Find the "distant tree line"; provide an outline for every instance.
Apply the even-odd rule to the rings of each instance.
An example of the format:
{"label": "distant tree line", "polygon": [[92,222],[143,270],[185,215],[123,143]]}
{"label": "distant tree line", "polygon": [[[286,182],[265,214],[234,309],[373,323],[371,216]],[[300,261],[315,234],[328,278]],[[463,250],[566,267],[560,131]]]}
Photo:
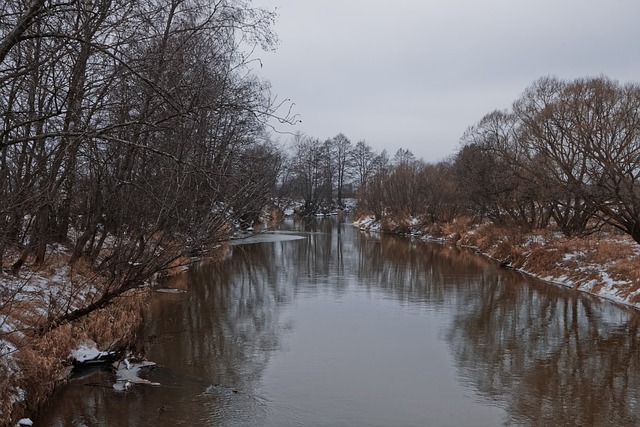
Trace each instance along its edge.
{"label": "distant tree line", "polygon": [[462,215],[489,219],[497,224],[514,226],[529,230],[554,226],[568,236],[578,236],[597,230],[604,224],[617,228],[640,243],[640,86],[636,83],[623,85],[604,77],[564,81],[554,77],[544,77],[533,83],[514,103],[510,110],[490,112],[465,132],[459,152],[450,159],[434,164],[414,159],[410,153],[401,150],[392,161],[377,157],[361,186],[362,207],[380,218],[389,215],[420,216],[431,222],[451,221]]}
{"label": "distant tree line", "polygon": [[342,133],[324,142],[298,133],[293,139],[292,150],[283,186],[304,200],[306,211],[311,212],[321,206],[333,203],[341,204],[346,190],[359,198],[361,210],[372,213],[379,219],[389,216],[399,218],[419,217],[428,223],[449,222],[464,216],[529,230],[554,226],[567,236],[581,236],[598,230],[604,225],[609,225],[627,234],[640,244],[640,84],[620,84],[605,77],[577,79],[566,81],[553,77],[544,77],[533,83],[513,104],[510,110],[490,112],[464,133],[458,153],[445,161],[429,163],[415,157],[409,150],[400,149],[391,159],[385,151],[378,154],[362,140],[354,146]]}
{"label": "distant tree line", "polygon": [[268,49],[274,45],[273,14],[253,7],[246,0],[92,0],[4,0],[0,6],[0,263],[17,275],[26,261],[41,265],[57,242],[72,247],[71,265],[83,260],[108,281],[90,307],[61,315],[48,324],[53,327],[100,307],[124,291],[139,286],[180,257],[206,253],[229,235],[230,225],[237,221],[253,222],[266,204],[276,183],[283,157],[265,133],[265,121],[277,113],[268,86],[250,72],[247,46]]}
{"label": "distant tree line", "polygon": [[289,156],[284,166],[281,184],[281,195],[303,200],[304,207],[300,214],[310,214],[320,210],[344,206],[344,198],[353,196],[354,157],[356,150],[362,149],[372,153],[371,149],[362,141],[353,146],[349,138],[341,133],[323,142],[316,138],[310,137],[298,132],[293,136],[289,149]]}

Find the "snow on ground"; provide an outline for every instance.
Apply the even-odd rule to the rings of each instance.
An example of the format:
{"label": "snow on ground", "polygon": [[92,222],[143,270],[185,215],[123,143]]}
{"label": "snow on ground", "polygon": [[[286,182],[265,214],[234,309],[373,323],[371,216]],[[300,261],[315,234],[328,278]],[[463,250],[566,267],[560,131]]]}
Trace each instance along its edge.
{"label": "snow on ground", "polygon": [[[549,242],[548,241],[544,236],[533,234],[535,235],[528,236],[524,244],[527,247],[537,245],[544,245]],[[476,231],[474,230],[471,232],[475,233]]]}
{"label": "snow on ground", "polygon": [[[96,288],[90,285],[77,274],[72,281],[70,274],[70,269],[63,261],[58,266],[53,262],[49,265],[45,265],[40,271],[31,271],[27,265],[17,277],[0,270],[0,371],[5,382],[20,376],[19,366],[16,359],[21,343],[26,336],[25,332],[37,325],[51,315],[55,315],[70,311],[84,304],[95,296],[97,292]],[[14,386],[9,392],[7,396],[11,402],[25,401],[25,394],[23,390]],[[89,346],[77,348],[77,356],[81,358],[80,352],[84,352],[87,358],[95,352]],[[53,254],[62,254],[67,250],[61,245],[55,245],[50,248]]]}
{"label": "snow on ground", "polygon": [[375,216],[370,215],[361,218],[358,220],[354,221],[353,225],[363,231],[377,232],[381,231],[381,225],[379,221],[376,221]]}
{"label": "snow on ground", "polygon": [[[583,251],[577,251],[563,254],[563,262],[576,261],[578,266],[572,268],[582,277],[594,277],[581,283],[578,282],[578,290],[596,295],[613,301],[640,308],[640,303],[635,302],[635,297],[640,293],[640,289],[629,293],[626,289],[634,285],[630,280],[618,280],[612,277],[608,269],[611,266],[607,264],[599,264],[586,262],[587,254]],[[548,276],[543,278],[544,280],[566,286],[572,287],[576,284],[576,280],[564,275],[558,277]]]}
{"label": "snow on ground", "polygon": [[[614,266],[612,262],[604,263],[589,262],[589,254],[581,249],[576,251],[564,253],[561,262],[557,263],[557,269],[560,273],[556,275],[548,275],[542,276],[527,269],[526,264],[519,270],[548,282],[576,289],[583,292],[591,294],[619,303],[640,309],[640,304],[636,300],[636,296],[640,294],[640,290],[630,291],[636,285],[629,279],[616,279],[612,277],[611,270]],[[635,252],[637,244],[630,242],[616,242],[622,245],[629,245]],[[549,248],[551,250],[559,250],[556,248]]]}
{"label": "snow on ground", "polygon": [[98,350],[95,342],[91,341],[82,342],[78,347],[71,351],[70,355],[72,359],[79,363],[83,363],[112,355],[115,353],[111,352],[107,352]]}

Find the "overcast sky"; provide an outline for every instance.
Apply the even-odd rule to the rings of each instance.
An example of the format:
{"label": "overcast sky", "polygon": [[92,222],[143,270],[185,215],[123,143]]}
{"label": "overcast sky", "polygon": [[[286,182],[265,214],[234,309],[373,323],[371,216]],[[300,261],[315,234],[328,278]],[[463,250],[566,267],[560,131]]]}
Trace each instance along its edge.
{"label": "overcast sky", "polygon": [[280,43],[275,53],[260,53],[263,67],[258,73],[272,84],[272,92],[282,98],[291,98],[303,122],[296,126],[278,126],[281,131],[300,131],[323,140],[342,132],[354,142],[364,140],[378,152],[385,148],[392,156],[398,148],[408,148],[418,157],[430,162],[441,160],[457,151],[462,133],[492,110],[508,108],[531,83],[543,76],[552,75],[565,79],[604,75],[621,82],[640,82],[640,0],[350,0],[253,0],[254,6],[277,11],[279,16],[275,27]]}

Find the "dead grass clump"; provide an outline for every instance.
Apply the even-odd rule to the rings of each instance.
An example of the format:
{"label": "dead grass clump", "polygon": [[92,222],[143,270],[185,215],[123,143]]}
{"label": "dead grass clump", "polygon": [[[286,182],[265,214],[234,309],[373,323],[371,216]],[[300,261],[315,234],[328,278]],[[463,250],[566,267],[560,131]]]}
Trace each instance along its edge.
{"label": "dead grass clump", "polygon": [[463,232],[464,232],[464,228],[457,222],[451,223],[437,223],[442,237],[448,238],[450,242],[454,244],[460,240]]}
{"label": "dead grass clump", "polygon": [[20,374],[16,385],[24,391],[27,400],[15,403],[16,407],[9,413],[33,412],[45,402],[59,382],[66,377],[68,361],[67,357],[76,344],[69,324],[52,331],[41,337],[33,337],[29,344],[20,349],[17,361],[20,368]]}
{"label": "dead grass clump", "polygon": [[117,299],[116,303],[110,305],[103,309],[95,311],[78,323],[76,337],[79,342],[88,339],[92,340],[97,343],[98,347],[103,350],[120,351],[131,347],[136,344],[140,326],[143,322],[144,312],[148,306],[150,289],[138,289],[126,292]]}
{"label": "dead grass clump", "polygon": [[543,277],[550,276],[556,277],[561,275],[560,263],[562,262],[564,255],[557,247],[542,247],[532,250],[528,255],[524,267],[529,272]]}
{"label": "dead grass clump", "polygon": [[12,406],[14,405],[15,393],[10,386],[14,382],[11,374],[8,369],[4,364],[0,364],[0,425],[11,425],[10,415],[12,412]]}
{"label": "dead grass clump", "polygon": [[463,241],[468,245],[477,247],[481,252],[486,253],[495,258],[502,259],[511,256],[516,255],[514,248],[519,246],[523,246],[523,234],[517,227],[502,227],[487,223],[479,226],[472,232],[468,233],[463,237]]}
{"label": "dead grass clump", "polygon": [[481,251],[490,247],[493,243],[495,237],[491,232],[491,227],[487,224],[482,224],[478,226],[469,230],[463,234],[460,243],[465,246],[474,247]]}
{"label": "dead grass clump", "polygon": [[[632,293],[636,292],[640,287],[640,256],[634,254],[626,258],[622,257],[610,263],[607,269],[610,276],[615,280],[619,282],[627,282],[620,290],[619,296],[626,298]],[[634,303],[640,302],[640,295],[636,295],[633,299]]]}
{"label": "dead grass clump", "polygon": [[446,232],[445,225],[441,223],[434,223],[430,225],[429,226],[427,230],[427,231],[429,235],[430,236],[434,238],[441,238],[446,236],[447,234]]}
{"label": "dead grass clump", "polygon": [[638,256],[634,256],[627,259],[619,260],[611,265],[608,269],[612,277],[613,277],[617,280],[624,280],[635,286],[636,288],[640,287],[640,259]]}
{"label": "dead grass clump", "polygon": [[52,253],[47,255],[45,259],[44,263],[41,267],[42,271],[52,276],[54,275],[68,264],[69,257],[67,254],[59,253]]}
{"label": "dead grass clump", "polygon": [[461,235],[469,230],[473,229],[476,223],[478,223],[469,217],[462,217],[450,222],[440,223],[443,231],[446,235],[450,235],[455,234]]}
{"label": "dead grass clump", "polygon": [[87,259],[81,258],[74,263],[72,269],[72,275],[83,278],[89,278],[93,279],[97,277],[94,268],[91,263]]}
{"label": "dead grass clump", "polygon": [[627,260],[635,257],[631,243],[618,240],[612,240],[598,239],[598,240],[591,242],[592,250],[588,252],[586,260],[588,262],[596,264],[605,264],[614,261]]}
{"label": "dead grass clump", "polygon": [[390,233],[396,233],[398,229],[398,222],[400,221],[389,217],[383,217],[380,221],[380,227],[383,232]]}
{"label": "dead grass clump", "polygon": [[506,238],[496,243],[494,246],[487,249],[487,254],[502,264],[509,265],[514,268],[520,268],[526,262],[526,254],[524,248],[510,239]]}
{"label": "dead grass clump", "polygon": [[590,289],[589,292],[593,293],[597,293],[601,291],[605,284],[601,280],[601,278],[596,272],[592,271],[584,275],[580,278],[574,279],[573,289],[578,289],[582,283],[593,282],[593,284]]}
{"label": "dead grass clump", "polygon": [[270,208],[263,219],[267,221],[269,227],[274,227],[284,219],[284,213],[281,209],[277,208]]}

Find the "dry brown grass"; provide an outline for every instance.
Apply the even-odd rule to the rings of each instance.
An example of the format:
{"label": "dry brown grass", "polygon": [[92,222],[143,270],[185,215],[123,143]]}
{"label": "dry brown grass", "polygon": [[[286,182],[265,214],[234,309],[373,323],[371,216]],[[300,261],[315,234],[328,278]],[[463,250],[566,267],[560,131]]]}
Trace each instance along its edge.
{"label": "dry brown grass", "polygon": [[403,234],[407,234],[411,232],[411,228],[409,219],[404,217],[386,217],[381,220],[381,230],[386,233]]}
{"label": "dry brown grass", "polygon": [[63,379],[68,355],[74,346],[74,342],[70,325],[65,325],[41,337],[32,337],[28,344],[20,349],[18,360],[20,368],[19,386],[24,390],[28,399],[22,403],[24,410],[30,412],[36,410],[49,396],[59,382]]}
{"label": "dry brown grass", "polygon": [[427,227],[427,231],[428,235],[436,239],[445,238],[448,236],[447,229],[447,224],[435,223],[433,224],[432,224]]}
{"label": "dry brown grass", "polygon": [[[150,291],[146,289],[129,291],[118,298],[110,305],[94,312],[78,321],[54,329],[41,336],[34,335],[33,330],[47,321],[47,316],[71,308],[56,302],[54,295],[71,296],[95,287],[100,287],[102,283],[89,264],[79,260],[71,269],[67,267],[69,257],[63,254],[53,254],[46,259],[44,264],[36,269],[28,264],[24,267],[22,284],[33,285],[28,279],[35,273],[34,280],[63,275],[63,280],[46,282],[44,286],[30,288],[29,292],[21,292],[18,298],[13,298],[6,292],[0,305],[0,315],[8,317],[13,324],[23,324],[23,331],[3,335],[2,338],[10,342],[19,349],[11,358],[17,366],[7,371],[5,364],[0,364],[0,425],[11,425],[24,415],[36,411],[69,372],[71,361],[69,357],[70,351],[86,340],[94,340],[100,349],[116,351],[134,348],[139,341],[138,337]],[[24,392],[26,400],[16,400],[15,392],[21,388]],[[10,276],[4,276],[8,280],[17,280]]]}
{"label": "dry brown grass", "polygon": [[628,241],[599,239],[593,239],[589,241],[588,249],[589,249],[586,261],[598,264],[602,264],[614,261],[627,260],[635,256],[633,249],[633,243]]}
{"label": "dry brown grass", "polygon": [[144,318],[144,313],[148,305],[150,289],[139,289],[129,291],[122,295],[112,304],[103,309],[94,312],[79,322],[76,326],[77,339],[90,339],[96,342],[99,348],[112,351],[121,351],[137,344],[141,325]]}
{"label": "dry brown grass", "polygon": [[[586,283],[590,284],[590,293],[597,294],[604,286],[608,277],[620,283],[617,287],[619,299],[624,299],[631,293],[640,288],[640,257],[637,244],[627,237],[608,231],[580,238],[568,238],[547,230],[540,230],[533,233],[524,233],[515,228],[499,227],[486,222],[467,231],[463,231],[459,244],[476,248],[481,252],[501,262],[508,263],[538,277],[563,278],[577,288]],[[631,302],[640,302],[639,297]]]}
{"label": "dry brown grass", "polygon": [[614,278],[620,279],[624,278],[637,285],[640,286],[640,260],[638,256],[634,256],[633,259],[624,260],[620,260],[612,265],[610,268],[610,272]]}
{"label": "dry brown grass", "polygon": [[[525,254],[527,250],[524,246],[526,235],[519,229],[515,227],[501,227],[488,223],[484,223],[468,231],[458,231],[461,235],[459,241],[461,245],[472,247],[502,263],[510,264],[517,268],[521,266],[525,261]],[[458,226],[464,228],[464,224]]]}
{"label": "dry brown grass", "polygon": [[543,277],[560,275],[559,263],[562,261],[564,255],[561,251],[554,247],[547,248],[536,248],[529,253],[523,266],[526,270]]}
{"label": "dry brown grass", "polygon": [[[118,298],[115,303],[93,313],[79,321],[72,324],[67,324],[52,330],[42,336],[27,336],[15,345],[20,349],[16,359],[20,369],[19,374],[12,377],[0,375],[0,388],[3,392],[0,406],[3,410],[0,416],[0,425],[7,425],[25,413],[34,412],[45,402],[57,385],[64,381],[69,372],[71,361],[69,357],[70,352],[84,341],[91,340],[97,343],[100,349],[112,351],[122,351],[132,348],[139,353],[142,348],[138,338],[150,290],[131,290]],[[14,390],[19,386],[28,398],[23,402],[17,402],[12,405],[9,390]],[[13,420],[7,417],[14,413]]]}

